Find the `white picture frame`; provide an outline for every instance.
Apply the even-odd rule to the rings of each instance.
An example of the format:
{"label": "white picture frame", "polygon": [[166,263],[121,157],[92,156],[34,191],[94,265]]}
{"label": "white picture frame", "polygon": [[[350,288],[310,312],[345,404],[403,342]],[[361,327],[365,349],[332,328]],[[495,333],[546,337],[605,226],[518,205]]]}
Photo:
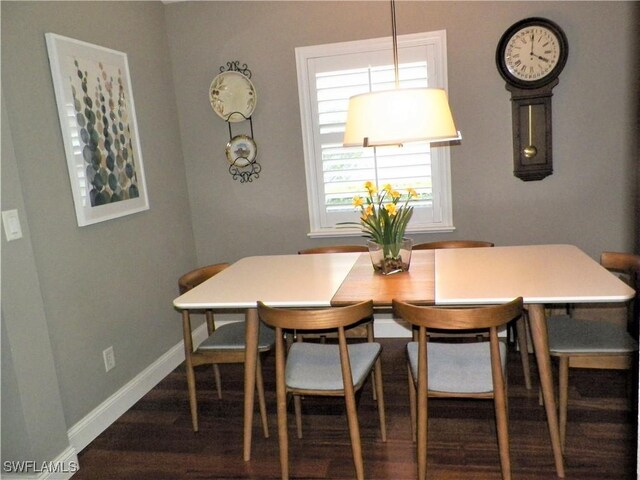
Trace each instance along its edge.
{"label": "white picture frame", "polygon": [[125,53],[51,33],[45,35],[63,140],[78,226],[84,226],[147,210],[149,205],[127,57]]}

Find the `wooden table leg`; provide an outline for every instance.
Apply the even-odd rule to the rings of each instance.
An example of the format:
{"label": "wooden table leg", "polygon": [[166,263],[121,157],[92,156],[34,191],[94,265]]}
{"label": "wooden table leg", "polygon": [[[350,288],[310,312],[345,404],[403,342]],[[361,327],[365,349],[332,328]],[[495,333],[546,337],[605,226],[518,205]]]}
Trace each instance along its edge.
{"label": "wooden table leg", "polygon": [[563,459],[560,438],[558,419],[553,384],[553,379],[548,344],[548,336],[545,313],[543,304],[530,304],[528,306],[531,335],[540,377],[540,381],[547,418],[551,443],[558,477],[565,478]]}
{"label": "wooden table leg", "polygon": [[255,391],[256,373],[259,321],[257,309],[247,309],[245,313],[245,341],[246,348],[245,353],[244,376],[244,412],[243,455],[244,461],[249,461],[251,456],[252,427],[253,421],[254,397]]}

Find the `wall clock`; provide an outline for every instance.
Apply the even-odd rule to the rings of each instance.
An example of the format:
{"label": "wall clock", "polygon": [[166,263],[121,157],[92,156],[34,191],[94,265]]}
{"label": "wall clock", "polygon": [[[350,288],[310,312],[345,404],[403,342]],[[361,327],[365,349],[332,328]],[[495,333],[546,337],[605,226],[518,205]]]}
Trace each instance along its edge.
{"label": "wall clock", "polygon": [[559,76],[565,66],[568,56],[568,41],[562,29],[555,23],[545,18],[531,17],[517,22],[505,31],[498,44],[496,52],[496,63],[499,73],[506,82],[506,89],[511,92],[513,136],[514,175],[525,181],[540,180],[553,173],[552,152],[552,126],[551,103],[552,91],[559,81]]}

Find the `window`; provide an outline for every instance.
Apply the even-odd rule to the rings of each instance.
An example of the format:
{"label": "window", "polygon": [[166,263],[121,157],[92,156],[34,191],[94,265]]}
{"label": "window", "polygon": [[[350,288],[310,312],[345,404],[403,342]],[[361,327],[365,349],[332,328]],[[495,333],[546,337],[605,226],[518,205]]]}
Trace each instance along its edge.
{"label": "window", "polygon": [[[424,144],[409,144],[403,147],[351,148],[341,147],[349,97],[357,94],[394,88],[394,69],[392,61],[392,42],[390,38],[367,40],[296,48],[296,56],[310,221],[310,236],[343,236],[361,234],[358,228],[347,229],[335,226],[341,222],[358,221],[358,214],[352,204],[353,195],[365,195],[363,184],[369,179],[380,186],[390,182],[398,191],[412,186],[419,194],[419,200],[413,202],[414,212],[408,231],[452,231],[449,147]],[[447,89],[445,30],[435,32],[398,36],[400,87],[435,87]]]}

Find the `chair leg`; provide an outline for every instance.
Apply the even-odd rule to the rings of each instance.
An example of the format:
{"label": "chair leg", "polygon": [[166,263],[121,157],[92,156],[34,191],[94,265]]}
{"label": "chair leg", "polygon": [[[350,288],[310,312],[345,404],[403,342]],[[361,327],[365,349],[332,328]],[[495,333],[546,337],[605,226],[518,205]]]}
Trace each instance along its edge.
{"label": "chair leg", "polygon": [[[367,341],[371,343],[374,342],[374,341],[373,321],[368,322],[365,327],[366,329],[366,335]],[[377,401],[377,395],[376,388],[374,387],[372,390],[373,401]],[[375,386],[375,372],[371,372],[371,383]]]}
{"label": "chair leg", "polygon": [[427,474],[427,457],[428,435],[428,390],[427,335],[426,330],[422,325],[419,329],[418,340],[419,346],[418,350],[417,395],[416,409],[417,449],[417,473],[418,480],[426,480]]}
{"label": "chair leg", "polygon": [[[217,364],[213,364],[213,368],[216,388],[218,397],[218,399],[222,399],[222,392],[220,372],[219,368]],[[214,316],[212,310],[206,310],[205,317],[207,325],[208,335],[212,335],[215,330]]]}
{"label": "chair leg", "polygon": [[427,407],[428,403],[427,382],[426,373],[419,373],[420,378],[417,390],[417,422],[416,420],[417,437],[416,441],[417,445],[417,460],[418,480],[426,480],[427,476],[427,454],[428,432],[428,412]]}
{"label": "chair leg", "polygon": [[492,353],[491,357],[494,392],[494,401],[498,442],[500,461],[503,480],[511,480],[511,471],[509,447],[508,419],[507,404],[507,396],[505,378],[500,363],[500,354],[498,344],[497,335],[492,331],[491,347]]}
{"label": "chair leg", "polygon": [[[362,455],[362,447],[358,420],[354,386],[352,380],[352,373],[350,363],[347,343],[343,327],[341,325],[338,330],[338,344],[339,348],[344,397],[348,424],[355,470],[357,480],[364,480],[364,467]],[[379,400],[384,401],[381,394]]]}
{"label": "chair leg", "polygon": [[417,420],[416,415],[416,389],[409,364],[407,361],[407,370],[408,386],[410,406],[410,415],[412,438],[412,440],[415,444],[416,440],[416,424]]}
{"label": "chair leg", "polygon": [[222,399],[222,390],[221,381],[220,370],[218,364],[213,364],[213,369],[216,388],[218,399]]}
{"label": "chair leg", "polygon": [[262,370],[261,357],[259,353],[257,357],[256,374],[256,391],[257,389],[259,407],[263,432],[265,438],[269,438],[269,432],[265,399],[264,388],[263,375]]}
{"label": "chair leg", "polygon": [[500,459],[503,480],[511,480],[511,472],[509,448],[508,419],[507,421],[506,393],[503,388],[496,390],[494,399],[495,407],[497,430]]}
{"label": "chair leg", "polygon": [[198,421],[198,412],[196,392],[195,374],[192,365],[188,362],[186,370],[187,375],[187,379],[189,400],[190,409],[192,420],[192,426],[194,432],[198,432],[199,428]]}
{"label": "chair leg", "polygon": [[347,391],[345,388],[345,400],[347,417],[352,448],[353,459],[356,472],[356,476],[357,480],[364,480],[364,467],[362,455],[362,448],[357,413],[355,397],[353,390]]}
{"label": "chair leg", "polygon": [[301,403],[301,397],[298,395],[294,395],[293,398],[294,403],[294,407],[296,426],[297,437],[300,439],[303,437],[302,426]]}
{"label": "chair leg", "polygon": [[559,360],[559,419],[560,441],[563,454],[566,446],[565,445],[567,422],[568,396],[569,357],[562,356]]}
{"label": "chair leg", "polygon": [[526,321],[524,316],[523,316],[516,320],[515,327],[516,325],[516,333],[523,371],[526,389],[529,390],[532,388],[530,369],[529,355],[528,351],[527,332]]}
{"label": "chair leg", "polygon": [[377,358],[374,368],[375,386],[376,398],[378,409],[380,426],[381,438],[384,443],[387,439],[386,432],[386,423],[385,408],[383,390],[383,384],[381,362],[380,357]]}

